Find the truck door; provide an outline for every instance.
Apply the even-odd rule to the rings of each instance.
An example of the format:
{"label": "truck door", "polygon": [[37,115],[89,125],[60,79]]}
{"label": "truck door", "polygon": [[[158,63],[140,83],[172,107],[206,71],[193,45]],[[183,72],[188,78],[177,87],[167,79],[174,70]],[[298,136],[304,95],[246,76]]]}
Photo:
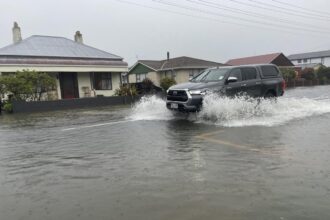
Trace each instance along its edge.
{"label": "truck door", "polygon": [[235,82],[226,82],[226,87],[225,85],[226,91],[226,95],[232,96],[239,95],[243,94],[244,90],[245,89],[241,86],[242,82],[242,78],[241,69],[239,68],[237,68],[230,71],[228,78],[231,77],[236,77],[237,79],[237,81]]}
{"label": "truck door", "polygon": [[242,81],[241,84],[245,91],[248,96],[253,97],[260,97],[262,92],[261,90],[262,90],[261,80],[256,68],[252,67],[242,67],[241,70],[242,77]]}

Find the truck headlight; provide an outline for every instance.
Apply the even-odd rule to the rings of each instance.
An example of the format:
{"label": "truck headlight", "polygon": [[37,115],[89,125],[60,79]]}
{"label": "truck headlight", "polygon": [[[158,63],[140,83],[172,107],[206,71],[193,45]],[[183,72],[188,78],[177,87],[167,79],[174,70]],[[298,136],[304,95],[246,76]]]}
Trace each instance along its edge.
{"label": "truck headlight", "polygon": [[188,92],[192,95],[205,95],[206,94],[206,90],[191,90]]}
{"label": "truck headlight", "polygon": [[192,95],[200,95],[202,93],[201,90],[191,90],[188,92]]}

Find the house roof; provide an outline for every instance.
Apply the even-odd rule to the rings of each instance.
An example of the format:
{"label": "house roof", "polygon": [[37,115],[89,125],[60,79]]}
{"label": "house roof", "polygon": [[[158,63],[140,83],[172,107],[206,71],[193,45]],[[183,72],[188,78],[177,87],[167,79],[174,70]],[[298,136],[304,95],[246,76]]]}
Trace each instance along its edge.
{"label": "house roof", "polygon": [[235,66],[238,65],[258,64],[263,64],[267,63],[268,64],[272,63],[275,59],[281,55],[283,53],[274,53],[270,54],[256,56],[246,57],[242,58],[232,59],[226,62],[226,64]]}
{"label": "house roof", "polygon": [[162,66],[162,61],[150,60],[138,60],[137,63],[140,63],[156,71]]}
{"label": "house roof", "polygon": [[131,71],[137,64],[142,64],[156,71],[161,71],[177,69],[192,69],[196,68],[197,69],[202,68],[206,68],[220,66],[224,66],[224,64],[211,61],[203,60],[190,57],[182,56],[183,57],[178,57],[167,60],[138,60],[136,64],[131,67]]}
{"label": "house roof", "polygon": [[296,54],[289,55],[288,58],[291,60],[303,59],[310,58],[329,57],[330,57],[330,50],[325,50],[327,51],[322,51],[312,52]]}
{"label": "house roof", "polygon": [[122,60],[122,58],[116,55],[76,42],[72,40],[63,37],[43,36],[38,35],[34,35],[30,37],[19,42],[15,44],[10,45],[0,49],[0,56],[40,57],[45,57],[68,58],[78,58],[101,59]]}

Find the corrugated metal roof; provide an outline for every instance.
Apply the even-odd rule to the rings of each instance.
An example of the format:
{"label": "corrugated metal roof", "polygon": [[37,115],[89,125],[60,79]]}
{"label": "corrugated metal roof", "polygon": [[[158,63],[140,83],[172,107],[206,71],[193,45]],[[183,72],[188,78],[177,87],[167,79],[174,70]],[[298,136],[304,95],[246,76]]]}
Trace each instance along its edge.
{"label": "corrugated metal roof", "polygon": [[63,37],[43,36],[38,35],[34,35],[18,43],[10,45],[6,47],[0,49],[0,56],[17,56],[40,57],[49,57],[82,58],[105,59],[111,59],[122,60],[122,58],[118,56],[95,48],[82,44],[78,43],[74,41]]}
{"label": "corrugated metal roof", "polygon": [[314,58],[326,57],[330,57],[330,50],[325,50],[327,51],[322,51],[312,52],[296,54],[289,55],[288,58],[291,60],[303,59]]}
{"label": "corrugated metal roof", "polygon": [[8,56],[0,56],[0,65],[45,65],[49,66],[60,65],[70,66],[79,65],[99,66],[99,65],[103,66],[122,67],[127,67],[128,63],[121,61],[123,60],[107,59],[93,59],[71,58],[65,58],[43,57],[30,57]]}

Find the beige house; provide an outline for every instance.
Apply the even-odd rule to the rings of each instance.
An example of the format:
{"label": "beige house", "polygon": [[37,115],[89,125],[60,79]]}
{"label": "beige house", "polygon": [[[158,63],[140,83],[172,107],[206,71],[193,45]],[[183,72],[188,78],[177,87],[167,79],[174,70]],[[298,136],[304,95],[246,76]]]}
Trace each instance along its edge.
{"label": "beige house", "polygon": [[0,75],[10,74],[26,69],[49,73],[56,78],[57,86],[57,91],[54,91],[51,99],[68,99],[99,96],[97,95],[110,96],[114,95],[114,91],[121,86],[121,74],[128,72],[128,65],[121,57],[92,47],[84,44],[81,33],[77,31],[73,40],[62,37],[46,36],[34,35],[26,39],[22,40],[20,28],[15,21],[13,29],[13,44],[0,49]]}
{"label": "beige house", "polygon": [[155,85],[159,87],[160,85],[160,80],[165,77],[169,77],[175,79],[177,83],[181,83],[186,82],[201,71],[208,68],[213,67],[221,66],[225,65],[220,63],[198,59],[184,56],[170,59],[168,54],[168,59],[164,60],[138,60],[130,69],[128,73],[128,83],[140,83],[146,78],[152,80]]}

